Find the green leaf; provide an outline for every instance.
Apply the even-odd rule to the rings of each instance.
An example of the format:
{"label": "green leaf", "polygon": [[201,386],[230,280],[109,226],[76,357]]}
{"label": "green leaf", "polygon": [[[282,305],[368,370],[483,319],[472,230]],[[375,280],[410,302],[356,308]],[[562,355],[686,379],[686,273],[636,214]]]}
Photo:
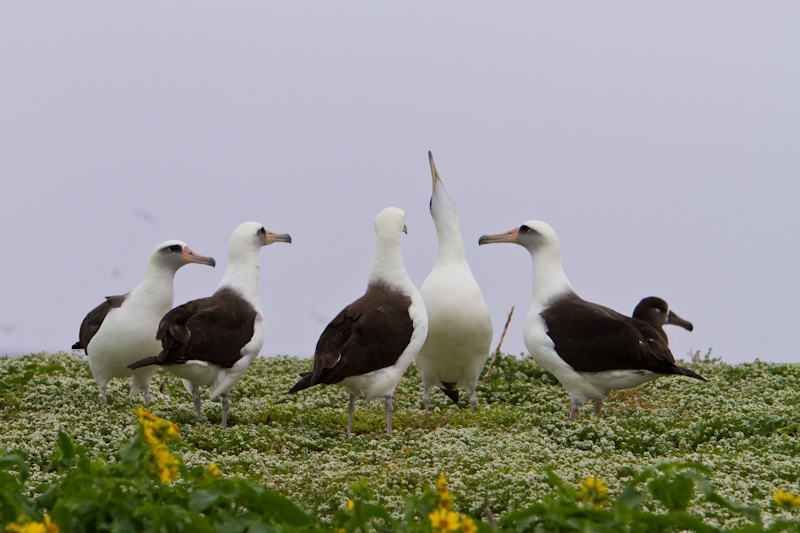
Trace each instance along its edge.
{"label": "green leaf", "polygon": [[648,484],[648,488],[655,499],[659,501],[670,511],[682,511],[686,509],[694,496],[694,488],[695,484],[693,480],[682,474],[678,474],[671,480],[665,477],[656,478]]}
{"label": "green leaf", "polygon": [[29,468],[23,458],[17,454],[10,454],[0,457],[0,470],[7,470],[16,467],[19,472],[20,480],[23,482],[29,477]]}

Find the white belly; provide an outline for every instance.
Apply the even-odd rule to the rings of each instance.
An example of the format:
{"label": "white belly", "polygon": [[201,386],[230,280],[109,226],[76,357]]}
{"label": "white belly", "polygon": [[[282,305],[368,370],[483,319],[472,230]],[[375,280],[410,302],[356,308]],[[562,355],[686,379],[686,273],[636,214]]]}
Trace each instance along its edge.
{"label": "white belly", "polygon": [[493,333],[490,314],[479,288],[468,267],[449,265],[443,268],[435,267],[420,289],[428,314],[428,333],[426,341],[416,358],[416,364],[425,382],[430,386],[441,386],[442,382],[456,382],[458,387],[476,383],[490,354]]}

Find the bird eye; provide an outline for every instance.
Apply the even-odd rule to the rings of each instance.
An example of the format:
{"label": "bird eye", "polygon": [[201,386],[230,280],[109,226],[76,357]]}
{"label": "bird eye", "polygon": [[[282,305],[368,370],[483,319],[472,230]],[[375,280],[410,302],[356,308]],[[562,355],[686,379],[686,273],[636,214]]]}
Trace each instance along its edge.
{"label": "bird eye", "polygon": [[173,252],[181,252],[183,249],[184,248],[180,245],[179,245],[175,244],[177,245],[172,245],[167,248],[168,251]]}
{"label": "bird eye", "polygon": [[522,225],[519,229],[519,233],[527,233],[533,231],[531,228],[526,225]]}

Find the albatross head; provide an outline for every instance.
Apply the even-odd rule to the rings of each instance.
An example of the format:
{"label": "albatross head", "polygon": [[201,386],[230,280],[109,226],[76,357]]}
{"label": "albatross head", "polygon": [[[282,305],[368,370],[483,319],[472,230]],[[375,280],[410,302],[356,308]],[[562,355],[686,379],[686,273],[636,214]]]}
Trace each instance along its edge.
{"label": "albatross head", "polygon": [[197,254],[187,246],[185,242],[177,240],[169,240],[158,245],[152,252],[150,261],[152,265],[175,272],[181,267],[187,264],[192,263],[204,264],[214,267],[216,263],[213,257],[208,257]]}
{"label": "albatross head", "polygon": [[406,214],[404,210],[393,207],[389,207],[384,209],[378,214],[374,220],[376,235],[378,241],[395,242],[400,243],[400,233],[407,233],[407,228],[405,224],[405,218]]}
{"label": "albatross head", "polygon": [[643,299],[636,307],[632,316],[638,319],[643,320],[656,327],[660,327],[666,324],[670,324],[679,326],[689,331],[693,330],[692,323],[682,318],[669,309],[667,302],[661,298],[652,296]]}
{"label": "albatross head", "polygon": [[505,243],[514,243],[524,247],[529,251],[533,262],[533,274],[534,306],[537,308],[557,295],[574,291],[566,276],[561,265],[560,246],[559,241],[553,229],[547,224],[541,221],[531,220],[507,232],[498,234],[481,236],[478,244]]}
{"label": "albatross head", "polygon": [[532,256],[550,256],[560,262],[560,244],[555,232],[547,223],[535,220],[530,220],[518,227],[504,233],[480,236],[479,245],[495,243],[514,243],[523,246],[530,252]]}
{"label": "albatross head", "polygon": [[229,259],[257,255],[260,248],[275,242],[282,242],[291,243],[292,240],[289,234],[284,234],[274,233],[266,230],[264,226],[256,222],[246,222],[239,225],[233,233],[230,240],[229,249]]}

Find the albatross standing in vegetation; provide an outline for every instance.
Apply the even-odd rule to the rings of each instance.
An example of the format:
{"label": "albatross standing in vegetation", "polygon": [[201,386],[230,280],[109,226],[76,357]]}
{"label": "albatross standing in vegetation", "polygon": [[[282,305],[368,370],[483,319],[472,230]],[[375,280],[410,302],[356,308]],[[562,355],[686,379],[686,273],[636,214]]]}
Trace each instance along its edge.
{"label": "albatross standing in vegetation", "polygon": [[569,419],[578,419],[578,409],[589,400],[595,400],[595,412],[599,413],[603,400],[611,390],[633,387],[665,375],[682,375],[705,381],[704,377],[677,365],[662,335],[646,322],[625,316],[604,306],[585,301],[578,296],[564,273],[561,263],[560,245],[556,234],[548,224],[540,221],[528,221],[519,227],[504,233],[479,237],[479,244],[502,243],[516,243],[528,249],[533,263],[533,301],[524,326],[524,341],[533,359],[546,370],[554,375],[566,389],[570,397]]}
{"label": "albatross standing in vegetation", "polygon": [[385,400],[388,435],[392,436],[392,396],[401,378],[425,341],[428,325],[427,316],[422,298],[406,272],[401,256],[401,234],[406,233],[405,212],[397,208],[386,208],[375,217],[376,248],[365,294],[342,310],[327,326],[320,337],[315,350],[313,370],[301,374],[301,378],[289,392],[293,393],[321,383],[343,385],[350,393],[347,429],[347,438],[351,435],[356,399],[361,395],[368,401],[381,398]]}
{"label": "albatross standing in vegetation", "polygon": [[199,386],[211,386],[210,400],[222,397],[222,427],[226,428],[230,391],[262,348],[265,337],[264,320],[258,294],[260,266],[258,255],[261,247],[277,242],[292,243],[289,234],[278,234],[267,231],[260,223],[247,222],[240,225],[232,234],[229,246],[229,260],[225,274],[213,296],[188,302],[169,311],[158,325],[157,337],[163,348],[157,356],[147,357],[131,365],[131,369],[164,367],[170,372],[183,379],[184,385],[193,397],[195,411],[198,419],[202,419]]}
{"label": "albatross standing in vegetation", "polygon": [[468,264],[461,236],[456,205],[449,196],[435,165],[433,157],[429,151],[429,158],[433,182],[430,210],[436,229],[438,240],[438,253],[433,269],[420,288],[427,312],[429,325],[427,338],[415,361],[421,375],[424,389],[423,398],[425,413],[429,408],[429,388],[438,386],[453,402],[458,403],[458,388],[465,387],[469,393],[471,410],[475,409],[477,384],[486,361],[489,357],[493,331],[490,313]]}
{"label": "albatross standing in vegetation", "polygon": [[159,322],[165,313],[172,308],[174,296],[174,277],[178,269],[189,263],[195,263],[215,266],[215,259],[195,254],[183,241],[171,240],[158,245],[151,254],[144,281],[126,294],[106,297],[105,301],[87,314],[80,327],[79,340],[71,348],[84,350],[93,376],[98,384],[103,404],[107,403],[106,387],[111,378],[131,376],[131,397],[143,391],[145,403],[151,400],[149,391],[150,381],[158,368],[131,369],[127,366],[143,357],[157,355],[162,347],[155,337]]}

